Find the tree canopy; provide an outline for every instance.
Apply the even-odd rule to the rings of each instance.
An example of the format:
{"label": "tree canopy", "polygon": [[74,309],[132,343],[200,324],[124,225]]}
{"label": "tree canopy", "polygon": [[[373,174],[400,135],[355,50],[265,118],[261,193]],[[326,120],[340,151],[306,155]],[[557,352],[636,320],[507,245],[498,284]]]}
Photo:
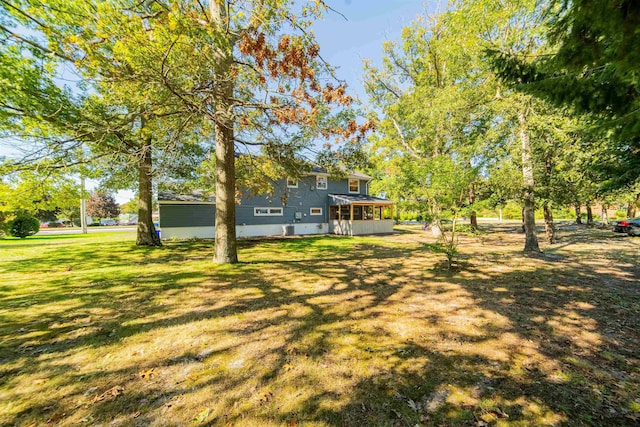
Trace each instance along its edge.
{"label": "tree canopy", "polygon": [[605,186],[615,188],[631,184],[640,178],[640,80],[637,75],[640,59],[637,47],[640,42],[640,4],[635,1],[618,0],[605,2],[594,0],[561,1],[555,0],[546,4],[544,19],[547,38],[552,50],[546,54],[533,56],[520,54],[508,49],[489,49],[494,65],[499,75],[518,89],[565,107],[578,114],[585,114],[590,122],[589,129],[602,141],[606,142],[608,153],[600,159],[598,167],[606,177]]}

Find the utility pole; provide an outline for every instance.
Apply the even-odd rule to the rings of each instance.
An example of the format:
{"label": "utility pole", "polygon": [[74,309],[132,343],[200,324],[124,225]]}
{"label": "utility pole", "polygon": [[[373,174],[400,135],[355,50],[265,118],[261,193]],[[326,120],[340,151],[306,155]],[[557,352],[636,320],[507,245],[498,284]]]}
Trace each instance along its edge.
{"label": "utility pole", "polygon": [[86,211],[85,188],[85,179],[83,175],[81,178],[81,186],[82,194],[80,210],[81,222],[82,233],[87,234]]}

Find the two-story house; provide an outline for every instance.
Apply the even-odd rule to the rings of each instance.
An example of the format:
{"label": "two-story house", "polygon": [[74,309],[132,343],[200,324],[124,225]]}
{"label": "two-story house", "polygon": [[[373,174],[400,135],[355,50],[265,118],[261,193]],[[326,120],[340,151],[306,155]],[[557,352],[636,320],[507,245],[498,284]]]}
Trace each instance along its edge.
{"label": "two-story house", "polygon": [[[368,195],[370,176],[353,172],[347,178],[333,179],[325,172],[316,169],[300,179],[284,179],[275,184],[273,194],[256,196],[245,192],[236,206],[236,236],[241,237],[326,234],[354,235],[391,233],[393,229],[393,201]],[[180,194],[160,191],[158,196],[160,216],[160,226],[163,239],[180,238],[213,238],[215,234],[215,201],[213,197],[203,198],[202,193]]]}

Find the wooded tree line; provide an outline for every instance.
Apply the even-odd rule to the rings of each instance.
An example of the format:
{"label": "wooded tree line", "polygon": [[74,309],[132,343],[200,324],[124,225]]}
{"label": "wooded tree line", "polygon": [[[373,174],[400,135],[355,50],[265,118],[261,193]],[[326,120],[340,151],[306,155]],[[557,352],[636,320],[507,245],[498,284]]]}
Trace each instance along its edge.
{"label": "wooded tree line", "polygon": [[598,200],[606,205],[611,199],[627,200],[630,206],[637,204],[640,188],[638,184],[640,151],[637,66],[639,59],[629,45],[638,38],[639,10],[635,2],[558,2],[465,0],[452,2],[444,13],[419,18],[403,30],[402,39],[385,43],[383,64],[365,63],[366,87],[379,122],[378,131],[372,138],[373,173],[379,177],[376,188],[384,189],[395,199],[422,203],[431,221],[438,225],[444,213],[454,219],[461,215],[470,217],[472,226],[477,226],[474,207],[477,200],[486,199],[498,206],[511,199],[522,200],[525,237],[524,251],[539,252],[533,212],[537,205],[543,207],[547,238],[551,243],[556,239],[552,205],[589,205]]}
{"label": "wooded tree line", "polygon": [[[270,181],[283,176],[300,177],[312,161],[336,173],[364,162],[363,144],[374,125],[365,119],[330,65],[325,62],[311,30],[314,21],[330,10],[328,2],[281,0],[119,0],[97,1],[41,0],[0,0],[0,133],[16,143],[25,155],[2,163],[4,178],[35,170],[52,177],[60,171],[101,178],[105,186],[112,189],[137,187],[139,216],[137,245],[160,245],[151,217],[152,193],[159,180],[180,185],[204,176],[215,182],[217,220],[215,262],[237,263],[235,232],[235,193],[240,185],[268,192]],[[443,13],[421,17],[402,30],[402,39],[385,43],[383,64],[365,63],[364,80],[377,130],[369,139],[371,173],[378,178],[374,188],[384,189],[392,199],[419,201],[437,224],[444,214],[469,216],[475,226],[474,204],[481,199],[500,205],[511,199],[522,200],[526,251],[539,251],[533,213],[537,205],[543,207],[548,240],[556,238],[551,206],[612,200],[622,194],[638,203],[640,167],[640,131],[636,45],[640,12],[634,1],[596,2],[456,0]]]}

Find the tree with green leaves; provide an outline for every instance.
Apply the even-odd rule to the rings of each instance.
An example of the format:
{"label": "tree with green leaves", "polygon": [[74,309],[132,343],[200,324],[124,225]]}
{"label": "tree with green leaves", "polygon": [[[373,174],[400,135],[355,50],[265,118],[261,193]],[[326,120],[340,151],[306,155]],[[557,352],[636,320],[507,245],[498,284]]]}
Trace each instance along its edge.
{"label": "tree with green leaves", "polygon": [[[19,144],[25,155],[16,161],[6,162],[6,166],[14,170],[36,167],[42,169],[76,169],[88,163],[94,174],[103,177],[104,184],[114,188],[129,188],[137,183],[139,218],[137,245],[161,245],[153,226],[151,203],[154,177],[185,175],[203,158],[202,131],[198,119],[172,107],[165,94],[148,91],[143,81],[134,75],[128,63],[117,58],[119,43],[131,34],[110,32],[109,21],[119,21],[128,16],[126,3],[110,2],[13,2],[8,0],[1,3],[0,13],[6,25],[0,26],[0,33],[7,42],[0,53],[10,90],[3,93],[1,101],[0,128],[4,136]],[[59,68],[77,77],[80,83],[71,89],[60,86]]]}
{"label": "tree with green leaves", "polygon": [[563,1],[555,0],[545,3],[544,21],[539,24],[544,27],[547,42],[554,49],[542,55],[495,46],[489,49],[496,70],[501,77],[517,89],[571,109],[574,114],[583,115],[589,122],[589,129],[606,148],[607,152],[593,168],[607,177],[600,185],[604,188],[619,188],[632,186],[640,177],[640,82],[637,77],[637,70],[640,65],[640,58],[636,53],[640,37],[640,4],[635,1],[620,0],[607,2],[592,0]]}
{"label": "tree with green leaves", "polygon": [[61,212],[79,207],[82,194],[74,179],[58,171],[44,170],[27,170],[6,175],[0,181],[0,228],[15,218],[19,213],[30,216],[41,217],[45,220],[51,221]]}
{"label": "tree with green leaves", "polygon": [[[236,156],[243,147],[249,155],[259,154],[282,166],[290,177],[303,173],[319,139],[326,141],[316,161],[329,167],[336,164],[336,145],[348,139],[345,150],[340,150],[341,160],[347,160],[358,152],[357,145],[369,127],[368,123],[358,124],[356,114],[349,108],[353,100],[346,93],[344,85],[333,78],[333,69],[321,59],[311,28],[312,23],[328,8],[322,1],[300,4],[289,0],[266,1],[260,0],[233,1],[211,0],[208,5],[198,2],[152,3],[144,10],[137,4],[129,5],[138,17],[145,16],[141,24],[132,25],[129,32],[136,35],[123,41],[128,64],[147,86],[158,92],[167,93],[172,103],[192,115],[205,118],[210,123],[215,141],[214,165],[216,188],[216,234],[214,262],[234,264],[237,260],[235,233]],[[128,25],[125,19],[112,25]],[[193,61],[195,51],[198,61]]]}
{"label": "tree with green leaves", "polygon": [[[108,159],[108,164],[119,166],[122,158],[139,160],[140,229],[149,211],[154,152],[159,142],[167,147],[157,159],[172,158],[166,153],[178,153],[182,159],[189,150],[175,149],[176,141],[185,142],[184,135],[193,130],[215,145],[216,223],[215,261],[221,263],[238,262],[235,235],[235,157],[241,148],[250,154],[260,154],[283,166],[290,176],[303,173],[311,156],[324,166],[337,170],[338,162],[349,168],[351,158],[360,158],[358,144],[370,127],[368,123],[359,123],[343,84],[333,77],[333,70],[321,57],[311,29],[312,22],[329,8],[321,1],[300,5],[290,0],[263,0],[191,2],[183,1],[135,2],[131,0],[114,0],[103,2],[71,2],[49,7],[33,3],[26,17],[10,8],[4,9],[23,24],[54,35],[40,51],[49,50],[58,59],[71,61],[95,92],[88,95],[79,111],[91,119],[73,121],[89,124],[89,140],[104,135],[100,142],[91,144],[91,152]],[[143,236],[156,239],[150,223]],[[317,140],[323,140],[325,145],[318,147]],[[337,149],[346,140],[352,141]]]}
{"label": "tree with green leaves", "polygon": [[[470,204],[470,197],[473,193],[473,183],[477,176],[483,145],[483,136],[487,123],[482,109],[495,92],[495,86],[489,81],[483,82],[482,71],[475,62],[480,58],[472,55],[472,45],[453,43],[457,36],[443,16],[417,21],[403,30],[402,43],[387,42],[383,47],[385,54],[381,68],[365,62],[365,83],[370,98],[380,113],[377,135],[373,139],[372,152],[382,165],[393,163],[404,178],[396,181],[406,194],[397,196],[418,199],[430,205],[434,221],[439,222],[441,209],[459,209]],[[448,173],[458,178],[457,183],[465,187],[467,196],[461,199],[453,187],[448,187],[457,194],[453,197],[443,196],[446,185],[433,192],[432,187],[443,181],[450,181]]]}

